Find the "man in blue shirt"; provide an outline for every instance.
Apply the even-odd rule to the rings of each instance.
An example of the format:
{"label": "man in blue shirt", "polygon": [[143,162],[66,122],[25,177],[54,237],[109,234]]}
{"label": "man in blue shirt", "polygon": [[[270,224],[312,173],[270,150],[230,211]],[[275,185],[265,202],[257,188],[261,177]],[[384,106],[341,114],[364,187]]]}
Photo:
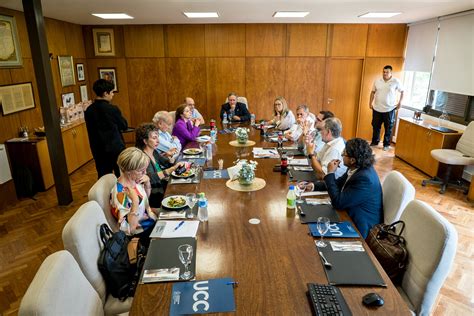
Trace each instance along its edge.
{"label": "man in blue shirt", "polygon": [[189,106],[192,112],[191,117],[193,121],[198,120],[200,121],[200,125],[205,123],[203,116],[200,113],[197,109],[196,109],[194,100],[190,97],[186,97],[185,100],[186,105]]}
{"label": "man in blue shirt", "polygon": [[173,124],[173,119],[170,114],[166,111],[158,111],[154,116],[152,120],[158,130],[159,138],[159,144],[157,150],[160,153],[168,157],[170,161],[174,162],[178,156],[182,148],[181,144],[178,138],[169,134]]}

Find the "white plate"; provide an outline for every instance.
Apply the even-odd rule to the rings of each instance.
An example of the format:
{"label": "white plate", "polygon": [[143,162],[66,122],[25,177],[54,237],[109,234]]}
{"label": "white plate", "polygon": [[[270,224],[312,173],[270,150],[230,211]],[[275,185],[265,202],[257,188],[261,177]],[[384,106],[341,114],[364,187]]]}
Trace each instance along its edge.
{"label": "white plate", "polygon": [[[173,195],[167,197],[162,200],[162,205],[164,208],[171,209],[175,210],[185,208],[187,205],[186,200],[186,196],[182,195]],[[168,204],[171,199],[175,199],[178,198],[182,198],[184,202],[184,204],[179,206],[169,206]]]}
{"label": "white plate", "polygon": [[[184,173],[180,175],[177,175],[174,170],[171,174],[174,177],[179,178],[183,178],[183,179],[192,177],[196,174],[195,173],[194,169],[190,169],[188,170]],[[189,172],[189,174],[185,174],[187,173]]]}
{"label": "white plate", "polygon": [[200,136],[196,138],[196,141],[199,142],[207,142],[211,140],[211,137],[207,135],[202,135],[204,136]]}
{"label": "white plate", "polygon": [[188,148],[183,150],[183,154],[190,155],[198,155],[202,153],[202,149],[198,148]]}

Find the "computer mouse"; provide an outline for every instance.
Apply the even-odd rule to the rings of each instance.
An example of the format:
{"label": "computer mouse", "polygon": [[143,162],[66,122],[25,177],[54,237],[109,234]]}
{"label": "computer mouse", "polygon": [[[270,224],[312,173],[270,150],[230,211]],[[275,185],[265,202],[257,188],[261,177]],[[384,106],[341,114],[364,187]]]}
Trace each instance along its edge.
{"label": "computer mouse", "polygon": [[367,306],[381,306],[384,304],[384,300],[383,299],[379,294],[375,293],[367,293],[363,298],[363,304]]}

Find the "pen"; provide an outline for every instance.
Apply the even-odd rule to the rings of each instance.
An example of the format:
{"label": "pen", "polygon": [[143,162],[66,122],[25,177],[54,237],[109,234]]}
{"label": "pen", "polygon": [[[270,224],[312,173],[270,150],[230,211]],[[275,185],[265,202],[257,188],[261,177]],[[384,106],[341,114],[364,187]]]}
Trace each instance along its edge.
{"label": "pen", "polygon": [[179,229],[185,222],[186,221],[181,221],[174,229],[173,231],[175,231]]}
{"label": "pen", "polygon": [[225,283],[228,285],[232,285],[234,288],[238,286],[238,282],[234,281],[230,282]]}

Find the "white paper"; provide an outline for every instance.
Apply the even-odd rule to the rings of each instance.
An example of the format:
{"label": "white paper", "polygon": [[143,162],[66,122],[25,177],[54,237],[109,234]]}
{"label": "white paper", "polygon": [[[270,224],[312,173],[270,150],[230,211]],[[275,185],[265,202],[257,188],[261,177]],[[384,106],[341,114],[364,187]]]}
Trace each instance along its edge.
{"label": "white paper", "polygon": [[252,151],[254,156],[254,158],[280,158],[280,156],[276,148],[268,148],[254,147]]}
{"label": "white paper", "polygon": [[347,241],[343,242],[337,241],[330,241],[330,245],[331,245],[333,251],[351,251],[364,252],[365,250],[362,245],[363,244],[359,241]]}
{"label": "white paper", "polygon": [[301,195],[302,197],[307,196],[315,196],[324,195],[328,195],[328,192],[326,191],[311,191],[309,192],[305,192],[301,193]]}
{"label": "white paper", "polygon": [[[164,221],[161,220],[156,222],[155,226],[151,234],[150,233],[150,238],[169,238],[190,237],[194,238],[196,236],[199,225],[199,221]],[[181,222],[184,223],[180,225]]]}
{"label": "white paper", "polygon": [[312,167],[308,166],[299,166],[301,167],[296,166],[292,168],[296,171],[300,171],[307,172],[313,171]]}
{"label": "white paper", "polygon": [[186,218],[186,211],[161,211],[159,214],[159,219],[182,219]]}
{"label": "white paper", "polygon": [[305,158],[298,159],[294,158],[296,159],[289,159],[288,161],[288,165],[299,166],[309,166],[309,163],[307,159]]}
{"label": "white paper", "polygon": [[171,267],[173,268],[154,269],[148,270],[144,270],[144,272],[143,277],[141,281],[144,283],[158,282],[169,281],[179,280],[180,271],[180,267]]}
{"label": "white paper", "polygon": [[331,202],[330,198],[306,198],[306,200],[305,200],[307,204],[316,205],[327,205],[331,204]]}

